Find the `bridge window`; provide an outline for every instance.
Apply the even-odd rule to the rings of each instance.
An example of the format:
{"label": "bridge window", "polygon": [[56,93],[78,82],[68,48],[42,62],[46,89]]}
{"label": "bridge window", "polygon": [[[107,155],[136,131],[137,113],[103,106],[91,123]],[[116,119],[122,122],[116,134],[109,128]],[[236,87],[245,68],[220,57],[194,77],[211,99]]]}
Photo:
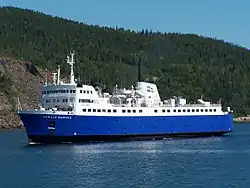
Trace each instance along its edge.
{"label": "bridge window", "polygon": [[62,102],[68,102],[68,99],[62,99]]}
{"label": "bridge window", "polygon": [[93,103],[93,100],[87,99],[79,99],[79,103]]}

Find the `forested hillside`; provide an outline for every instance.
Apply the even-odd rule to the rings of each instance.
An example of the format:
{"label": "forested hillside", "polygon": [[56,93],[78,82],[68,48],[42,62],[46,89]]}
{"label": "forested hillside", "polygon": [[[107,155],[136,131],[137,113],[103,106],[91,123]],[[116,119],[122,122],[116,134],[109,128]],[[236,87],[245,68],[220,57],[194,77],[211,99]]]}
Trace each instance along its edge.
{"label": "forested hillside", "polygon": [[[32,11],[9,7],[2,7],[0,10],[0,56],[10,57],[20,60],[29,61],[42,68],[47,68],[51,70],[60,64],[64,73],[70,68],[65,62],[66,56],[70,50],[74,50],[77,54],[76,58],[76,71],[78,79],[83,82],[88,82],[106,85],[108,89],[112,88],[117,82],[120,85],[130,85],[135,83],[137,78],[137,69],[136,64],[137,60],[141,60],[144,80],[152,81],[153,76],[157,78],[155,81],[159,88],[162,98],[181,95],[190,100],[195,100],[203,94],[205,100],[210,100],[217,101],[221,99],[223,104],[232,106],[236,114],[250,114],[250,89],[249,84],[250,76],[249,72],[250,66],[250,51],[244,48],[222,41],[190,34],[166,33],[154,33],[148,30],[144,30],[138,33],[118,28],[107,28],[87,25],[80,23],[46,15]],[[0,88],[9,91],[8,86],[2,82]],[[4,80],[8,83],[8,79],[0,78]]]}

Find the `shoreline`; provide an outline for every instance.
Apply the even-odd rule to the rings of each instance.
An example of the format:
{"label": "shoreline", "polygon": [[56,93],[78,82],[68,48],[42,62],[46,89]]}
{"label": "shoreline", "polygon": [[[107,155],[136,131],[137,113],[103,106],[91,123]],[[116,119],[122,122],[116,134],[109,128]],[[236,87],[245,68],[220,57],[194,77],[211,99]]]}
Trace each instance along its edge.
{"label": "shoreline", "polygon": [[24,128],[22,127],[15,127],[11,128],[0,128],[0,132],[5,131],[19,130],[24,130]]}
{"label": "shoreline", "polygon": [[239,118],[234,118],[233,121],[235,123],[250,123],[250,120],[243,119]]}
{"label": "shoreline", "polygon": [[233,122],[236,123],[249,123],[250,121],[250,116],[243,116],[239,117],[233,118]]}

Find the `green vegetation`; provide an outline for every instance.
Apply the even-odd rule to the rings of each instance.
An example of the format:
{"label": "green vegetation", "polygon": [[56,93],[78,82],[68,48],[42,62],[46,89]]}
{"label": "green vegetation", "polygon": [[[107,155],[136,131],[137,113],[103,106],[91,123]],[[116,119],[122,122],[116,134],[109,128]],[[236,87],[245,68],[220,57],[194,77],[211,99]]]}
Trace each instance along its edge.
{"label": "green vegetation", "polygon": [[108,89],[112,88],[114,84],[125,85],[135,84],[137,77],[136,54],[141,53],[143,65],[143,76],[144,80],[151,80],[153,76],[159,78],[154,82],[158,85],[162,98],[166,98],[176,95],[181,95],[185,97],[189,100],[195,100],[203,94],[205,100],[217,101],[221,99],[224,105],[231,105],[237,115],[250,114],[250,89],[249,84],[250,76],[249,72],[250,66],[250,51],[244,48],[222,41],[190,34],[166,33],[156,33],[146,30],[137,33],[119,28],[110,28],[88,25],[42,14],[38,12],[9,7],[0,8],[0,54],[22,60],[30,61],[37,65],[51,69],[56,67],[60,63],[63,70],[68,72],[69,68],[65,63],[66,55],[70,50],[75,50],[77,54],[76,74],[84,82],[90,81],[99,84],[106,85]]}

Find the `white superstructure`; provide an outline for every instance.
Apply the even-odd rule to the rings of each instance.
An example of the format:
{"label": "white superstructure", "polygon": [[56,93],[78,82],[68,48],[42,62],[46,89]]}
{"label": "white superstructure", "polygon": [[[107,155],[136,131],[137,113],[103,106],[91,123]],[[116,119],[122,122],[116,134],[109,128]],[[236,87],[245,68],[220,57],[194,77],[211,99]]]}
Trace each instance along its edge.
{"label": "white superstructure", "polygon": [[179,97],[174,97],[167,100],[161,100],[156,84],[145,82],[137,82],[136,87],[133,86],[129,89],[119,89],[117,85],[114,88],[112,94],[108,93],[102,92],[100,88],[95,88],[91,85],[82,85],[80,86],[75,83],[73,65],[74,67],[74,53],[72,53],[71,57],[67,56],[67,63],[71,66],[70,77],[70,83],[65,83],[60,80],[60,67],[59,65],[57,73],[53,73],[53,83],[50,84],[46,83],[43,87],[40,107],[37,111],[60,114],[67,114],[95,116],[179,116],[202,115],[220,115],[230,113],[230,107],[227,108],[227,112],[223,112],[222,110],[221,103],[213,104],[209,102],[198,99],[196,104],[188,104],[185,98]]}

